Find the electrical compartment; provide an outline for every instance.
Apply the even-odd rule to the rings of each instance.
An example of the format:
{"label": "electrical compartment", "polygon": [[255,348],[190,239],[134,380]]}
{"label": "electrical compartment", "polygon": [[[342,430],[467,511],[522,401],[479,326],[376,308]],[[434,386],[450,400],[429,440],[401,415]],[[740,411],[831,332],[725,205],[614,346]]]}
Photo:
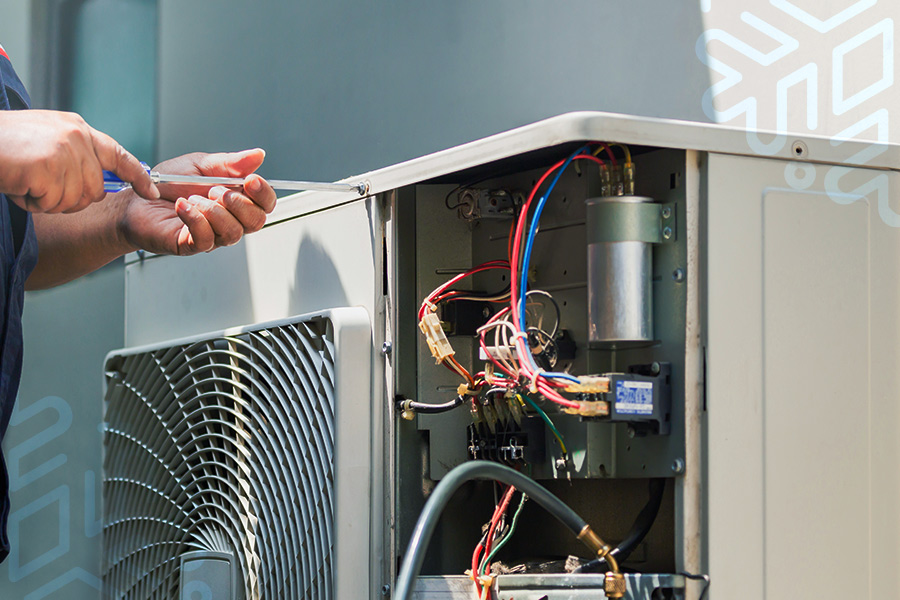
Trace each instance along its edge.
{"label": "electrical compartment", "polygon": [[[433,487],[453,468],[475,458],[502,463],[531,476],[577,511],[612,546],[619,546],[632,591],[639,589],[635,573],[676,573],[675,479],[684,467],[684,387],[686,276],[685,151],[609,143],[573,143],[511,157],[398,190],[395,195],[398,339],[413,340],[411,329],[417,325],[415,347],[397,345],[391,359],[396,370],[396,444],[395,555],[400,561],[416,519]],[[487,564],[473,559],[496,505],[502,501],[507,487],[481,480],[464,485],[444,511],[428,550],[418,588],[467,599],[473,596],[472,566],[487,575],[496,598],[517,597],[536,582],[572,577],[576,588],[597,589],[597,574],[607,569],[549,514],[515,493],[492,543],[501,543]],[[683,585],[683,577],[667,574],[641,598],[672,597]]]}

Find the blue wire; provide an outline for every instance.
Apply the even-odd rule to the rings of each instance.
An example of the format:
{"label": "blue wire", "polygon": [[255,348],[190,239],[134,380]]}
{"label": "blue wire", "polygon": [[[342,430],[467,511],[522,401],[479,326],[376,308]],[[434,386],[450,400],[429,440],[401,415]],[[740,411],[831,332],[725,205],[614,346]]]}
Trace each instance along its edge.
{"label": "blue wire", "polygon": [[[546,191],[538,200],[529,230],[523,254],[521,276],[519,308],[521,326],[525,329],[525,301],[527,293],[527,277],[532,249],[537,230],[539,219],[547,200],[562,174],[575,157],[587,150],[589,146],[583,146],[569,156],[557,172]],[[546,372],[541,375],[546,377],[567,379],[576,382],[580,381],[576,378],[566,373]],[[528,357],[532,367],[536,370],[537,366],[532,355],[528,352]]]}

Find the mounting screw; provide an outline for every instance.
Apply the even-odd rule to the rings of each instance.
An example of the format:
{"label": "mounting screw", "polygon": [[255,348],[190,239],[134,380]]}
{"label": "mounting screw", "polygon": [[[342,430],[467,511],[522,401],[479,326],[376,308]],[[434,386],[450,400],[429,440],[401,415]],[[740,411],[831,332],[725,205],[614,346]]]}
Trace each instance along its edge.
{"label": "mounting screw", "polygon": [[654,375],[658,375],[660,371],[660,364],[657,362],[653,362],[651,365],[651,371]]}
{"label": "mounting screw", "polygon": [[386,355],[386,356],[391,354],[392,350],[392,343],[388,341],[385,341],[382,345],[381,350],[382,354]]}
{"label": "mounting screw", "polygon": [[680,474],[684,473],[685,469],[685,464],[683,459],[678,458],[673,461],[672,467],[672,471],[676,474]]}
{"label": "mounting screw", "polygon": [[671,228],[666,226],[663,230],[662,234],[664,239],[668,240],[672,238],[673,232]]}
{"label": "mounting screw", "polygon": [[381,594],[384,598],[389,596],[391,591],[391,587],[390,584],[384,584],[381,589]]}
{"label": "mounting screw", "polygon": [[661,212],[662,218],[667,219],[671,217],[672,211],[671,213],[671,208],[667,206],[663,207]]}
{"label": "mounting screw", "polygon": [[629,426],[628,428],[627,426],[627,434],[629,438],[634,438],[636,434],[636,430],[633,427]]}
{"label": "mounting screw", "polygon": [[805,158],[808,154],[808,147],[802,140],[798,140],[793,143],[791,147],[791,151],[794,157],[801,158]]}
{"label": "mounting screw", "polygon": [[682,268],[678,268],[673,271],[672,277],[674,281],[678,283],[683,282],[685,277],[685,273]]}

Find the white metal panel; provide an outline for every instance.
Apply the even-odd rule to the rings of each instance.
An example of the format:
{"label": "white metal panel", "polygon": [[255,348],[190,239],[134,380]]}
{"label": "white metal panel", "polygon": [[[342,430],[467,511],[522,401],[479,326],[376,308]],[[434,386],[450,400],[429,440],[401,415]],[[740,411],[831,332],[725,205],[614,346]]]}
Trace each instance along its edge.
{"label": "white metal panel", "polygon": [[[369,180],[371,193],[378,193],[535,150],[577,141],[606,140],[629,144],[743,155],[757,155],[750,145],[747,132],[740,128],[668,119],[641,117],[610,113],[585,111],[564,114],[384,168],[342,179],[350,183]],[[792,136],[787,141],[802,140],[809,150],[803,160],[818,163],[857,165],[864,164],[871,168],[896,169],[900,161],[900,146],[894,144],[866,143],[847,141],[836,142],[839,138],[810,135]],[[293,217],[352,200],[356,192],[340,193],[308,192],[287,197],[281,201],[271,217],[270,222]],[[772,152],[771,157],[797,160],[790,143],[785,143],[781,149]],[[786,135],[764,131],[757,134],[765,137]]]}
{"label": "white metal panel", "polygon": [[284,318],[294,315],[343,306],[363,306],[373,315],[376,286],[380,294],[381,281],[376,275],[376,258],[380,265],[380,241],[373,236],[370,200],[362,200],[265,229],[232,247],[192,257],[158,257],[130,263],[126,269],[126,342],[128,346],[142,345],[228,327]]}
{"label": "white metal panel", "polygon": [[[900,231],[883,223],[875,193],[865,199],[839,195],[836,203],[824,192],[825,167],[817,167],[807,189],[792,189],[785,185],[784,164],[778,161],[711,155],[708,164],[708,459],[709,569],[717,595],[774,599],[834,596],[835,568],[848,575],[860,597],[895,597],[900,587],[896,566],[900,561],[900,530],[896,508],[900,501],[900,446],[897,441],[900,343],[900,324],[896,310],[900,280]],[[855,171],[850,178],[871,179],[873,172]]]}

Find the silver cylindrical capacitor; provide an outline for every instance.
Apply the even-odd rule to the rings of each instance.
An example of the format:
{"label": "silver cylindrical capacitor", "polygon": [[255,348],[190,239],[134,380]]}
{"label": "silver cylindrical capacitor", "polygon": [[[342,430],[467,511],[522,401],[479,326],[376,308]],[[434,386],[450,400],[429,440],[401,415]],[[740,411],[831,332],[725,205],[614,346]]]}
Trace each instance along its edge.
{"label": "silver cylindrical capacitor", "polygon": [[638,196],[614,196],[587,199],[586,203],[587,239],[587,271],[589,342],[593,347],[620,348],[653,343],[652,300],[652,235],[658,235],[659,221],[658,215],[654,222],[646,217],[653,214],[653,198]]}

